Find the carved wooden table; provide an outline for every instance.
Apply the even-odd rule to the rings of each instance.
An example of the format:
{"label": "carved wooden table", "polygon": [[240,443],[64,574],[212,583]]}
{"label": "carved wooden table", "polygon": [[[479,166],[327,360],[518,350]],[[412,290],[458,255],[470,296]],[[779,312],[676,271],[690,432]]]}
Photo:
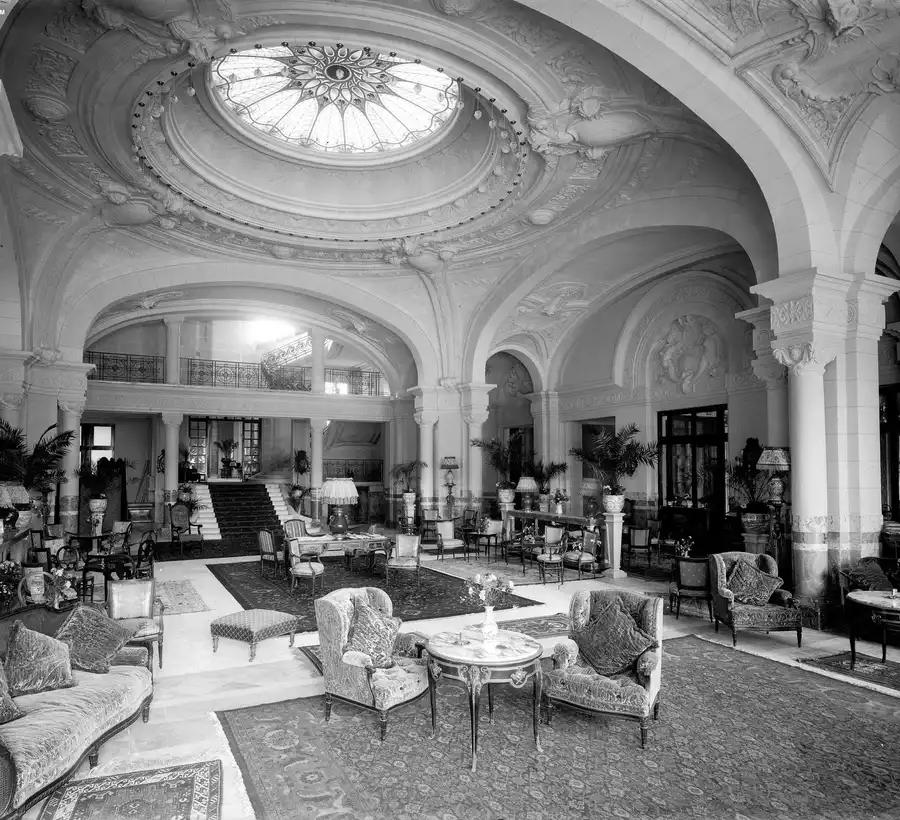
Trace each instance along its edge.
{"label": "carved wooden table", "polygon": [[522,634],[500,630],[492,642],[486,640],[479,626],[456,633],[438,633],[427,641],[429,689],[432,713],[432,738],[437,734],[436,688],[438,681],[445,678],[462,682],[466,687],[469,697],[471,728],[471,770],[476,772],[481,690],[487,686],[490,722],[493,723],[493,701],[492,686],[496,684],[508,684],[518,689],[523,689],[529,678],[533,678],[533,723],[535,746],[542,752],[539,730],[540,703],[542,690],[540,658],[543,650],[538,642]]}
{"label": "carved wooden table", "polygon": [[856,646],[857,618],[867,610],[871,610],[870,616],[874,625],[882,627],[882,662],[886,662],[887,631],[900,632],[900,596],[893,598],[890,593],[882,591],[872,591],[856,590],[847,594],[846,602],[852,604],[853,611],[848,611],[848,622],[851,653],[850,669],[854,669],[856,657]]}

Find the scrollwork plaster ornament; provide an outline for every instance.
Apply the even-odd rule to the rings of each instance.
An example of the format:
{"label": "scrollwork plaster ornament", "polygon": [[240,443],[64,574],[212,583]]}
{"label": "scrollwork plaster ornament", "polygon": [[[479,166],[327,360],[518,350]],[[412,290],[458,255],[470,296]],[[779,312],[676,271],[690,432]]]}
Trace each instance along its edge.
{"label": "scrollwork plaster ornament", "polygon": [[874,79],[869,85],[869,90],[875,93],[889,94],[894,93],[900,93],[900,53],[882,56],[871,69],[871,73]]}
{"label": "scrollwork plaster ornament", "polygon": [[431,4],[436,11],[445,15],[455,17],[467,17],[471,16],[483,8],[485,4],[485,0],[431,0]]}
{"label": "scrollwork plaster ornament", "polygon": [[399,239],[385,244],[384,261],[395,266],[399,266],[404,264],[417,271],[433,277],[444,271],[449,261],[453,259],[457,252],[455,248],[445,246],[441,247],[429,245],[417,237]]}
{"label": "scrollwork plaster ornament", "polygon": [[34,94],[23,99],[23,106],[36,118],[48,122],[58,122],[66,118],[70,112],[68,104],[65,100],[51,94]]}
{"label": "scrollwork plaster ornament", "polygon": [[54,365],[60,360],[62,356],[61,352],[57,349],[42,344],[33,348],[30,363],[33,365],[38,365],[48,367]]}
{"label": "scrollwork plaster ornament", "polygon": [[778,362],[788,368],[791,373],[795,374],[812,365],[818,365],[815,348],[812,342],[800,342],[774,347],[772,351],[773,355]]}
{"label": "scrollwork plaster ornament", "polygon": [[721,375],[722,355],[722,341],[718,329],[714,323],[702,316],[687,314],[673,320],[663,335],[651,348],[651,355],[657,358],[657,382],[664,385],[667,381],[678,385],[682,393],[692,393],[698,382],[703,376],[714,377]]}

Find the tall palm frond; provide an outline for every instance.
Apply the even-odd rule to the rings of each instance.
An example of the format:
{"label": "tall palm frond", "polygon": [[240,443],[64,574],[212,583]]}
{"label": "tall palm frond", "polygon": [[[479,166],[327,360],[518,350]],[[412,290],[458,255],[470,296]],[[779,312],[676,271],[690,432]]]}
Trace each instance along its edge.
{"label": "tall palm frond", "polygon": [[22,482],[24,478],[26,461],[28,455],[26,438],[23,431],[14,427],[4,420],[0,420],[0,481]]}
{"label": "tall palm frond", "polygon": [[565,474],[568,468],[567,463],[557,462],[550,462],[546,464],[541,460],[535,460],[532,453],[532,459],[530,464],[525,466],[525,472],[530,472],[539,486],[541,494],[549,492],[549,486],[551,481],[558,476]]}
{"label": "tall palm frond", "polygon": [[622,492],[622,479],[632,477],[640,466],[655,467],[659,456],[659,447],[657,442],[644,443],[634,440],[640,431],[636,424],[630,422],[614,433],[602,429],[596,434],[591,449],[571,448],[570,454],[585,463],[594,476],[602,479],[616,492]]}
{"label": "tall palm frond", "polygon": [[61,465],[64,457],[75,439],[75,432],[70,430],[51,436],[51,432],[57,425],[51,425],[43,433],[26,460],[23,479],[23,483],[26,488],[36,490],[42,493],[50,491],[56,484],[66,482],[67,478]]}

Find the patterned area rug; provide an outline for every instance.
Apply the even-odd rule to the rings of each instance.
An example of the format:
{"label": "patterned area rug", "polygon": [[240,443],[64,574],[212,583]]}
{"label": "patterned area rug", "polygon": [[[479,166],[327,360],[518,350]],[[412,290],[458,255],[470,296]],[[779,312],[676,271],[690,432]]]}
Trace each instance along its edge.
{"label": "patterned area rug", "polygon": [[[567,635],[569,626],[567,615],[561,614],[549,616],[528,618],[497,622],[501,629],[523,633],[535,638],[543,638]],[[310,661],[319,673],[322,674],[322,668],[319,644],[297,647]]]}
{"label": "patterned area rug", "polygon": [[[389,592],[393,605],[393,615],[405,621],[428,619],[480,612],[483,608],[464,596],[466,585],[460,580],[422,567],[419,587],[413,574],[392,574],[390,588],[385,587],[385,578],[379,574],[347,570],[342,559],[325,560],[325,573],[316,581],[316,597],[347,587],[378,587]],[[292,595],[289,581],[282,578],[273,580],[271,571],[267,569],[265,577],[260,575],[258,560],[238,563],[206,565],[208,569],[237,600],[244,609],[265,608],[294,614],[302,620],[297,632],[316,631],[314,600],[310,593],[310,582],[304,578]],[[504,605],[494,607],[498,610],[536,605],[540,602],[511,594]]]}
{"label": "patterned area rug", "polygon": [[42,808],[38,820],[99,820],[103,818],[139,818],[143,820],[220,820],[222,785],[222,764],[218,759],[199,763],[72,781],[55,792]]}
{"label": "patterned area rug", "polygon": [[900,690],[900,664],[889,660],[884,663],[878,658],[873,657],[857,652],[854,669],[850,670],[850,651],[833,655],[810,659],[806,658],[799,658],[801,662],[824,669],[840,673],[846,676]]}
{"label": "patterned area rug", "polygon": [[156,581],[156,592],[162,601],[165,608],[165,615],[167,616],[205,611],[210,611],[208,607],[189,580],[182,580],[178,581]]}
{"label": "patterned area rug", "polygon": [[530,688],[497,687],[493,725],[482,708],[478,772],[469,772],[469,713],[464,689],[450,682],[438,686],[438,737],[430,740],[430,712],[427,697],[390,714],[386,742],[380,743],[376,714],[337,702],[330,723],[324,723],[324,697],[295,700],[218,713],[239,764],[258,820],[289,820],[303,804],[305,819],[390,820],[557,820],[561,818],[784,818],[837,820],[893,817],[900,795],[895,763],[900,749],[900,712],[893,698],[692,637],[666,641],[660,719],[651,723],[647,748],[641,751],[637,723],[604,716],[589,717],[562,707],[554,711],[552,727],[541,726],[543,754],[533,747]]}
{"label": "patterned area rug", "polygon": [[[479,573],[490,572],[510,581],[516,586],[540,584],[541,580],[537,563],[526,560],[523,568],[519,558],[511,559],[508,565],[501,559],[493,558],[489,560],[483,555],[478,557],[470,556],[469,562],[459,558],[454,559],[449,557],[426,564],[438,571],[460,578],[468,579]],[[576,569],[565,568],[564,577],[566,581],[577,579],[578,573]],[[547,585],[558,584],[556,574],[552,572],[547,576]],[[591,574],[584,574],[583,578],[591,578]]]}

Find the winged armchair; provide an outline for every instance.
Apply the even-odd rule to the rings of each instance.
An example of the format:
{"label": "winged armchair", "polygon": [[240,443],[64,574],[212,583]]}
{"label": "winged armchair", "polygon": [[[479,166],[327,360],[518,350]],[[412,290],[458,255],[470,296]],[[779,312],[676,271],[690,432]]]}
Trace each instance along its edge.
{"label": "winged armchair", "polygon": [[[544,675],[543,690],[547,724],[551,723],[553,704],[563,704],[585,712],[607,714],[639,721],[642,747],[646,744],[650,713],[658,719],[661,678],[663,602],[661,598],[616,590],[582,590],[575,593],[570,603],[569,620],[569,637],[556,644],[552,655],[553,669]],[[619,605],[641,631],[654,641],[623,670],[613,674],[602,674],[587,660],[589,643],[602,653],[610,636],[591,615],[612,605]]]}
{"label": "winged armchair", "polygon": [[771,577],[778,578],[778,571],[775,559],[768,555],[739,552],[726,552],[710,555],[710,579],[713,598],[713,610],[716,632],[718,632],[720,621],[731,628],[734,647],[737,642],[737,629],[741,628],[767,632],[796,630],[798,646],[802,643],[802,612],[795,607],[791,593],[783,589],[776,589],[764,604],[757,605],[736,600],[731,581],[736,566],[742,562],[748,564]]}
{"label": "winged armchair", "polygon": [[379,712],[381,740],[385,739],[388,713],[395,709],[424,695],[428,690],[427,668],[420,656],[427,639],[424,635],[414,632],[401,633],[397,636],[392,653],[393,666],[389,668],[375,668],[371,657],[361,652],[343,650],[347,643],[354,612],[354,599],[359,598],[389,617],[392,613],[392,603],[386,592],[378,588],[362,587],[336,590],[316,600],[315,607],[325,688],[325,719],[329,721],[334,699]]}

